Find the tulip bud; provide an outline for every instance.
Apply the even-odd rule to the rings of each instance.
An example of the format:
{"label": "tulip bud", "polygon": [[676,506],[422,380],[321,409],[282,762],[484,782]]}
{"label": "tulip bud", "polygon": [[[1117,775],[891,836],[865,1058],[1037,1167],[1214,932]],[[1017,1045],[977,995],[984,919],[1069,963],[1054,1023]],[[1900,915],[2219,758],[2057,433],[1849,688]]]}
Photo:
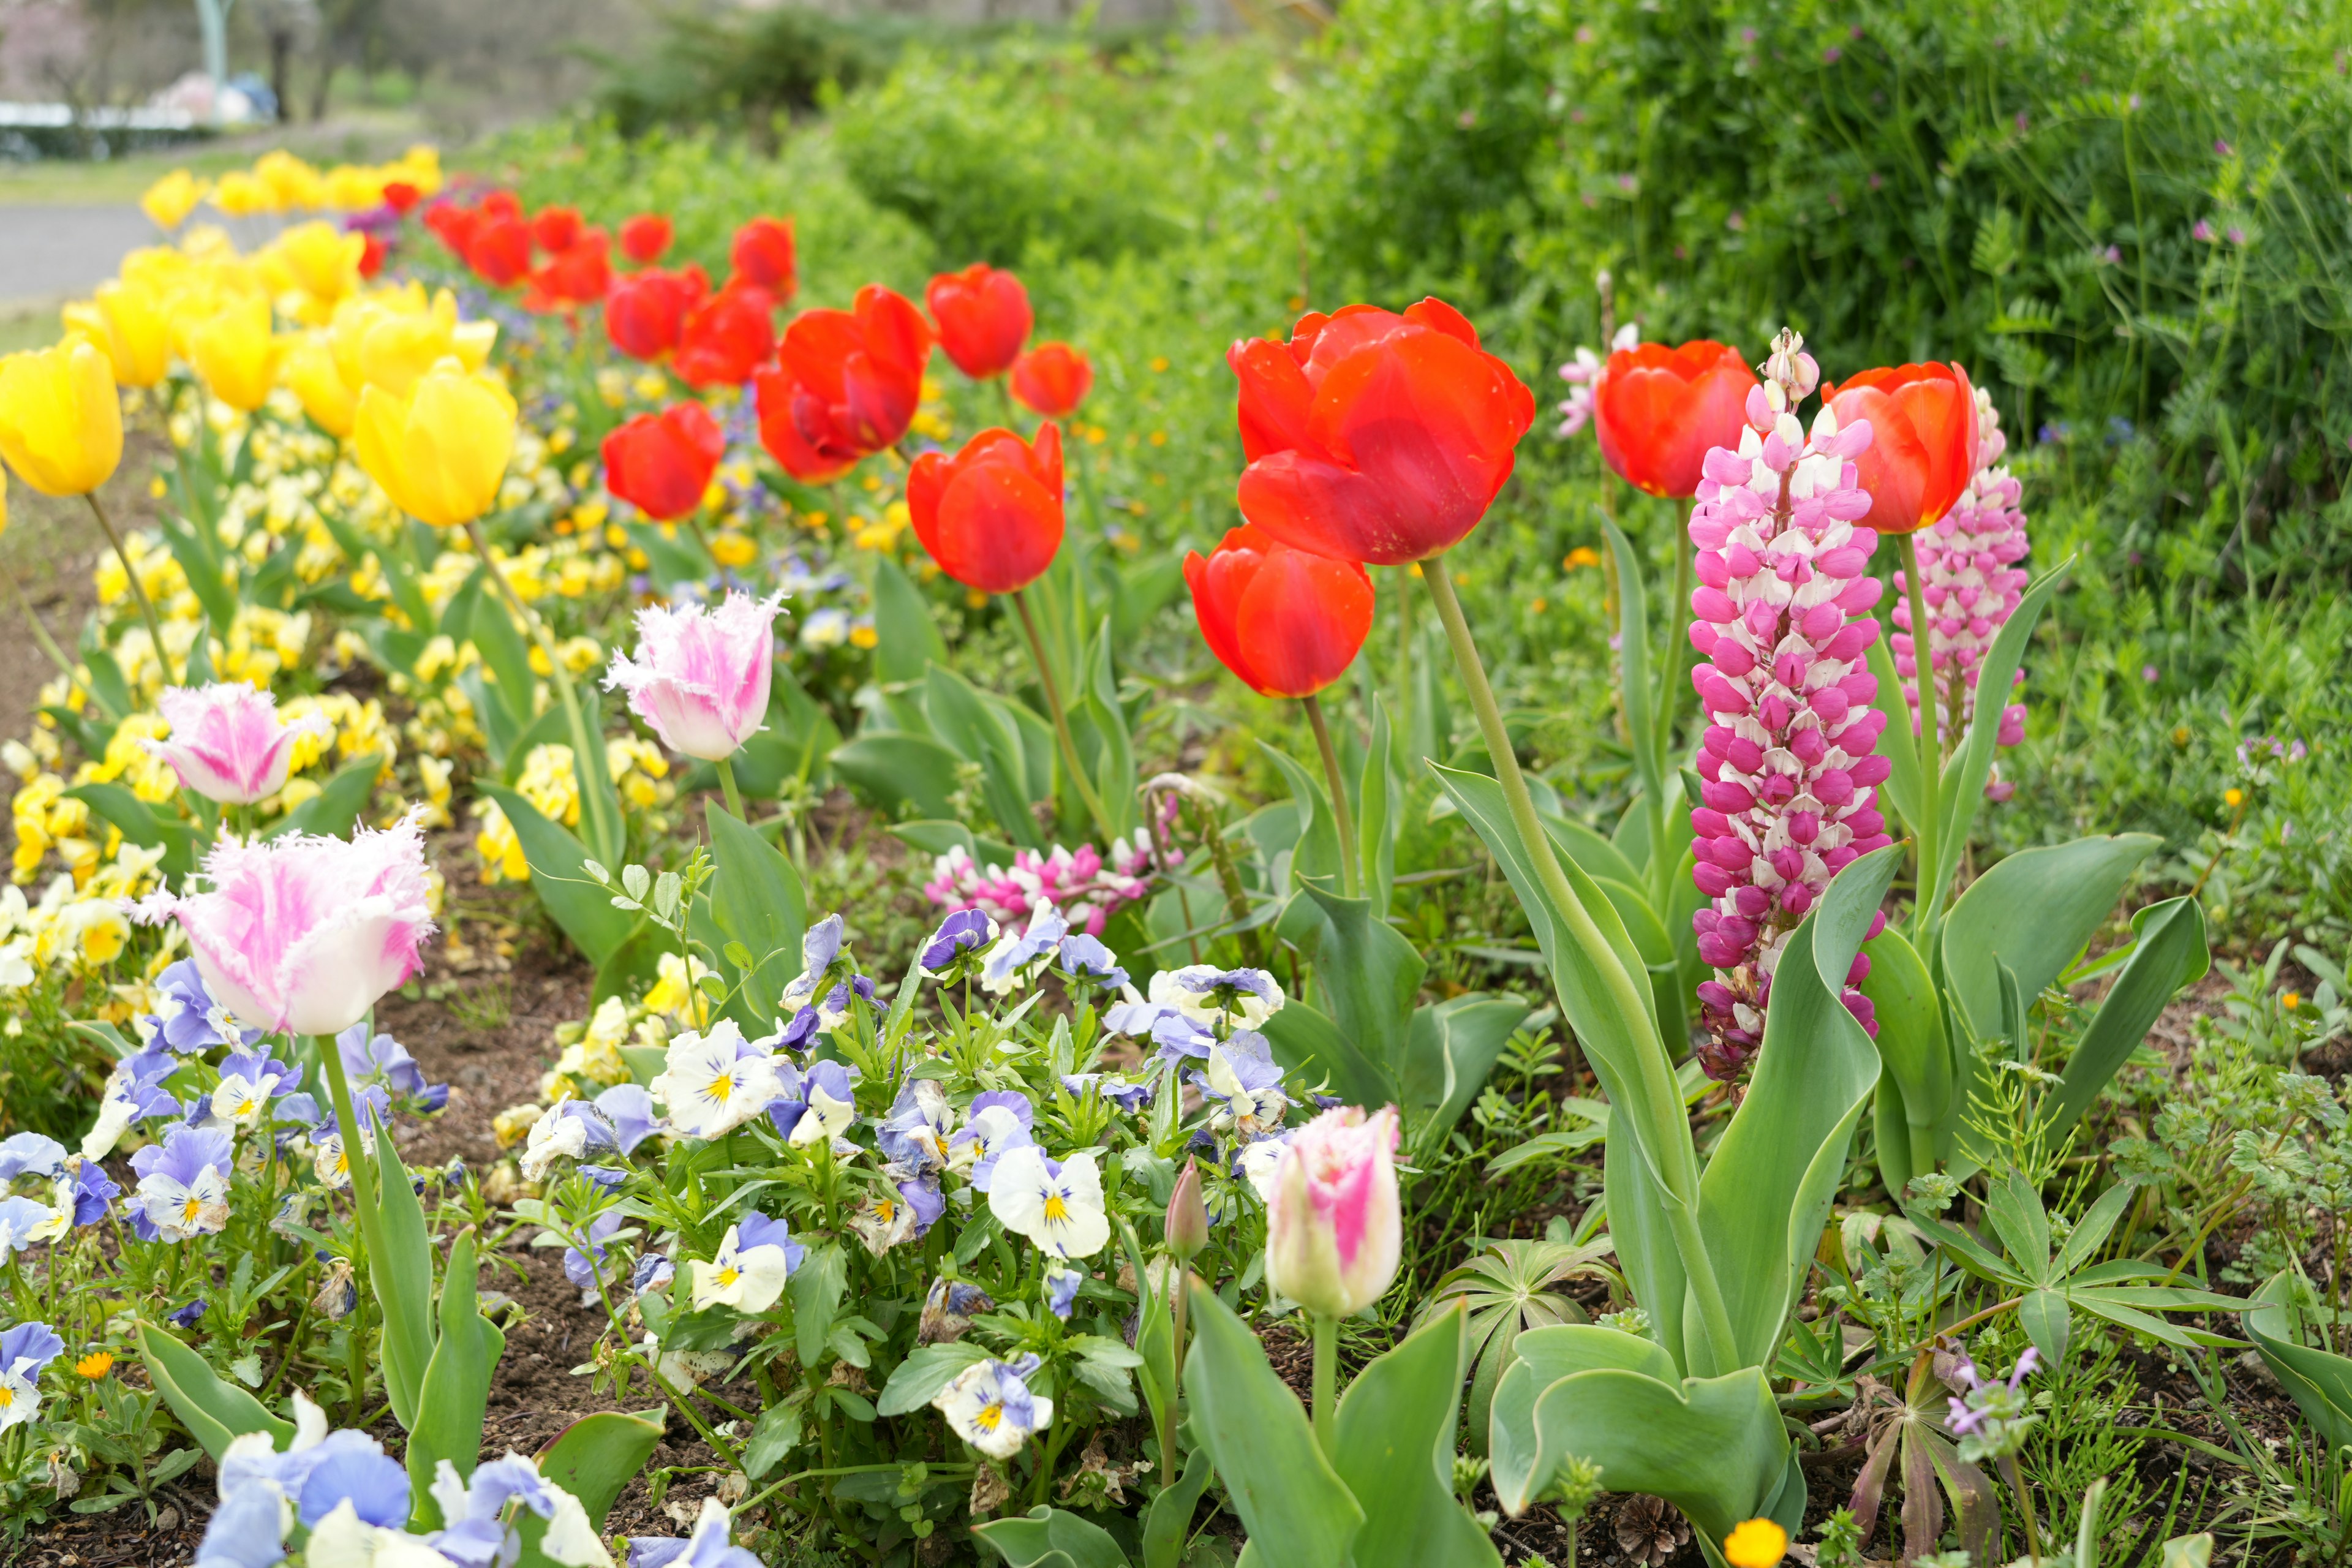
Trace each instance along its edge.
{"label": "tulip bud", "polygon": [[1270,1289],[1314,1312],[1336,1317],[1351,1315],[1378,1300],[1393,1280],[1401,1260],[1402,1220],[1392,1153],[1398,1138],[1397,1110],[1391,1106],[1368,1118],[1359,1108],[1344,1107],[1325,1111],[1293,1136],[1274,1173],[1275,1193],[1268,1205],[1267,1279]]}
{"label": "tulip bud", "polygon": [[1178,1176],[1168,1203],[1164,1224],[1165,1237],[1170,1251],[1187,1266],[1205,1247],[1208,1239],[1208,1222],[1196,1161],[1190,1159]]}

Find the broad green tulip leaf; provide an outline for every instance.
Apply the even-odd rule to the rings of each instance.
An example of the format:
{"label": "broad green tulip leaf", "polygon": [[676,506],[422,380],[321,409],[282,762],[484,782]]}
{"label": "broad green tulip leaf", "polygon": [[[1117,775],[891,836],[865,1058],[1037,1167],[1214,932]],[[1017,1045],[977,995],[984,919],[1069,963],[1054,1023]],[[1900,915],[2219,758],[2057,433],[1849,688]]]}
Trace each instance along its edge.
{"label": "broad green tulip leaf", "polygon": [[1602,517],[1602,528],[1617,566],[1619,611],[1619,687],[1626,727],[1631,737],[1634,772],[1646,800],[1661,802],[1664,768],[1660,742],[1652,713],[1653,700],[1646,595],[1641,563],[1629,541],[1612,519]]}
{"label": "broad green tulip leaf", "polygon": [[440,1528],[445,1522],[428,1490],[436,1475],[437,1461],[447,1459],[463,1478],[472,1476],[479,1451],[489,1383],[503,1348],[503,1333],[478,1311],[477,1290],[478,1262],[474,1231],[468,1226],[451,1243],[438,1304],[438,1332],[420,1389],[417,1417],[411,1429],[404,1460],[411,1479],[412,1525],[422,1531]]}
{"label": "broad green tulip leaf", "polygon": [[[827,759],[843,741],[832,716],[812,699],[790,669],[778,666],[773,674],[764,728],[748,738],[731,763],[740,789],[748,798],[775,799],[787,779],[798,778],[821,786],[827,773]],[[716,769],[702,763],[681,784],[683,787],[718,788]]]}
{"label": "broad green tulip leaf", "polygon": [[2047,1137],[2063,1139],[2136,1048],[2173,995],[2205,974],[2210,963],[2202,910],[2195,899],[2185,896],[2146,907],[2133,915],[2134,950],[2069,1058],[2059,1087],[2044,1110]]}
{"label": "broad green tulip leaf", "polygon": [[876,556],[873,589],[876,634],[875,668],[877,679],[886,686],[922,681],[928,666],[947,663],[948,650],[927,601],[901,567],[886,553]]}
{"label": "broad green tulip leaf", "polygon": [[1976,690],[1988,698],[1977,706],[1957,751],[1944,769],[1937,802],[1942,820],[1937,838],[1936,876],[1927,885],[1939,891],[1948,888],[1965,850],[1992,766],[2000,721],[2027,644],[2046,605],[2073,563],[2071,556],[2052,568],[2028,588],[2018,605],[1995,636],[1979,668]]}
{"label": "broad green tulip leaf", "polygon": [[1787,1503],[1788,1437],[1763,1371],[1753,1366],[1713,1378],[1675,1379],[1671,1360],[1648,1341],[1595,1325],[1563,1325],[1524,1331],[1517,1342],[1520,1360],[1505,1373],[1496,1394],[1492,1424],[1493,1484],[1507,1510],[1525,1511],[1572,1454],[1598,1464],[1607,1490],[1657,1494],[1676,1504],[1697,1529],[1719,1542],[1738,1522]]}
{"label": "broad green tulip leaf", "polygon": [[1339,1404],[1333,1466],[1367,1513],[1350,1552],[1354,1568],[1418,1568],[1441,1563],[1452,1568],[1500,1567],[1500,1558],[1486,1529],[1464,1510],[1452,1489],[1452,1467],[1465,1355],[1466,1303],[1458,1302],[1360,1371]]}
{"label": "broad green tulip leaf", "polygon": [[2247,1302],[2241,1321],[2260,1356],[2331,1451],[2352,1445],[2352,1359],[2302,1343],[2289,1312],[2299,1285],[2305,1293],[2311,1287],[2286,1271],[2273,1275]]}
{"label": "broad green tulip leaf", "polygon": [[1882,1083],[1892,1097],[1881,1100],[1899,1112],[1900,1120],[1891,1124],[1882,1116],[1876,1128],[1883,1165],[1891,1154],[1900,1159],[1901,1180],[1889,1176],[1890,1191],[1899,1194],[1909,1177],[1932,1170],[1940,1154],[1937,1134],[1951,1109],[1957,1074],[1952,1045],[1945,1031],[1940,999],[1925,963],[1906,937],[1891,925],[1862,948],[1872,965],[1860,988],[1873,1004],[1877,1027],[1875,1044],[1882,1066]]}
{"label": "broad green tulip leaf", "polygon": [[1429,1150],[1445,1139],[1480,1091],[1495,1062],[1529,1011],[1520,998],[1472,993],[1418,1008],[1411,1017],[1400,1083],[1402,1105],[1413,1113],[1412,1141],[1417,1149]]}
{"label": "broad green tulip leaf", "polygon": [[1640,886],[1641,873],[1612,840],[1579,823],[1551,812],[1540,812],[1541,820],[1559,851],[1582,868],[1588,875],[1597,879],[1612,879],[1629,886]]}
{"label": "broad green tulip leaf", "polygon": [[[413,1433],[416,1427],[425,1377],[432,1359],[434,1332],[432,1311],[433,1255],[422,1207],[386,1125],[375,1129],[375,1171],[380,1237],[384,1255],[369,1257],[369,1280],[383,1317],[381,1352],[387,1398],[404,1428]],[[337,1049],[332,1041],[320,1040],[321,1049]]]}
{"label": "broad green tulip leaf", "polygon": [[903,731],[869,730],[834,752],[830,764],[842,780],[881,810],[894,813],[908,804],[924,818],[949,818],[957,815],[951,800],[958,788],[958,756],[951,749],[927,736]]}
{"label": "broad green tulip leaf", "polygon": [[1816,907],[1790,936],[1775,971],[1765,1035],[1748,1092],[1709,1161],[1701,1185],[1700,1222],[1738,1339],[1734,1365],[1766,1366],[1773,1362],[1841,1179],[1853,1130],[1881,1073],[1877,1050],[1840,997],[1846,974],[1901,859],[1901,849],[1890,845],[1855,860],[1839,873]]}
{"label": "broad green tulip leaf", "polygon": [[1278,749],[1261,741],[1260,747],[1285,777],[1298,812],[1299,831],[1293,849],[1292,874],[1294,885],[1303,887],[1313,881],[1335,890],[1339,888],[1339,840],[1330,804],[1322,784],[1301,764]]}
{"label": "broad green tulip leaf", "polygon": [[1206,1449],[1195,1447],[1188,1453],[1181,1475],[1154,1497],[1144,1520],[1142,1568],[1178,1568],[1198,1504],[1214,1474]]}
{"label": "broad green tulip leaf", "polygon": [[[1921,777],[1916,734],[1908,722],[1889,722],[1881,731],[1874,752],[1888,762],[1890,775],[1877,786],[1877,800],[1892,809],[1912,838],[1918,837]],[[1906,685],[1896,669],[1887,638],[1893,628],[1891,618],[1882,624],[1881,635],[1870,645],[1866,655],[1869,670],[1878,681],[1878,701],[1892,715],[1904,711],[1902,694]]]}
{"label": "broad green tulip leaf", "polygon": [[2021,850],[1993,865],[1961,895],[1950,910],[1941,933],[1944,983],[1979,1038],[1993,1037],[2003,1031],[2000,966],[2008,963],[2028,1005],[2065,970],[2104,921],[2138,866],[2162,841],[2149,834],[2081,838],[2066,844]]}
{"label": "broad green tulip leaf", "polygon": [[971,1525],[971,1532],[993,1551],[1009,1568],[1129,1568],[1129,1560],[1110,1533],[1077,1514],[1040,1504],[1024,1518],[1006,1518]]}
{"label": "broad green tulip leaf", "polygon": [[2042,1355],[2045,1366],[2053,1370],[2063,1365],[2071,1333],[2071,1307],[2065,1296],[2055,1289],[2039,1289],[2028,1292],[2020,1301],[2017,1310],[2020,1325]]}
{"label": "broad green tulip leaf", "polygon": [[125,840],[142,847],[164,849],[162,868],[168,873],[184,876],[195,870],[200,845],[195,826],[173,812],[141,800],[131,789],[120,784],[95,782],[68,788],[63,793],[66,797],[81,801],[96,815],[121,831]]}
{"label": "broad green tulip leaf", "polygon": [[987,1358],[986,1350],[977,1345],[955,1342],[919,1346],[913,1350],[891,1374],[877,1401],[877,1414],[883,1417],[898,1416],[923,1407],[966,1369]]}
{"label": "broad green tulip leaf", "polygon": [[[1114,636],[1110,619],[1104,617],[1090,649],[1084,685],[1077,706],[1093,734],[1076,733],[1081,757],[1093,771],[1093,780],[1108,820],[1108,830],[1114,837],[1126,838],[1134,831],[1137,808],[1137,777],[1128,716],[1119,700],[1113,652]],[[1105,845],[1102,849],[1107,856],[1112,846]]]}
{"label": "broad green tulip leaf", "polygon": [[602,966],[627,941],[640,921],[636,913],[613,907],[612,891],[590,879],[583,868],[589,854],[577,837],[545,816],[520,792],[499,784],[483,784],[480,788],[499,806],[518,837],[532,874],[532,889],[550,916],[593,965]]}
{"label": "broad green tulip leaf", "polygon": [[270,1414],[251,1394],[218,1377],[203,1357],[164,1329],[142,1320],[136,1323],[135,1339],[152,1386],[163,1395],[177,1418],[216,1464],[236,1436],[253,1432],[266,1432],[282,1451],[295,1435],[293,1425]]}
{"label": "broad green tulip leaf", "polygon": [[1393,738],[1384,702],[1376,695],[1371,699],[1372,724],[1360,777],[1357,820],[1360,864],[1363,872],[1364,890],[1375,920],[1386,921],[1392,903],[1396,837],[1401,824],[1403,791],[1396,775]]}
{"label": "broad green tulip leaf", "polygon": [[535,693],[539,679],[530,665],[529,638],[515,624],[502,595],[484,577],[488,567],[478,567],[474,579],[476,590],[463,637],[471,639],[481,655],[482,664],[494,698],[518,729],[528,725],[537,711]]}
{"label": "broad green tulip leaf", "polygon": [[934,663],[926,674],[923,704],[934,735],[966,763],[980,765],[982,791],[1002,830],[1011,838],[1030,848],[1043,851],[1047,846],[1029,805],[1042,792],[1032,788],[1019,728],[1000,699],[992,700],[945,666]]}
{"label": "broad green tulip leaf", "polygon": [[805,897],[800,878],[783,854],[755,830],[715,804],[706,810],[714,872],[708,906],[714,922],[725,936],[742,944],[751,956],[752,969],[746,982],[746,999],[762,1024],[772,1022],[782,989],[798,973],[806,917]]}
{"label": "broad green tulip leaf", "polygon": [[[538,1461],[541,1474],[577,1497],[591,1524],[600,1531],[623,1489],[642,1471],[663,1436],[663,1412],[658,1409],[644,1413],[600,1412],[576,1419],[540,1452]],[[516,1568],[558,1568],[539,1548],[549,1523],[525,1509],[516,1518],[521,1551]]]}
{"label": "broad green tulip leaf", "polygon": [[229,637],[238,606],[238,592],[236,584],[224,574],[219,555],[206,553],[205,533],[173,517],[169,510],[159,510],[154,517],[171,552],[182,568],[189,588],[205,612],[214,632],[225,641]]}
{"label": "broad green tulip leaf", "polygon": [[1192,1312],[1197,1333],[1182,1373],[1192,1433],[1209,1453],[1259,1562],[1285,1568],[1350,1568],[1349,1547],[1365,1521],[1365,1511],[1319,1449],[1301,1403],[1272,1371],[1258,1340],[1205,1283],[1192,1281]]}
{"label": "broad green tulip leaf", "polygon": [[1402,1100],[1400,1084],[1351,1041],[1327,1015],[1309,1005],[1293,1000],[1264,1021],[1260,1027],[1286,1074],[1297,1073],[1307,1082],[1327,1075],[1332,1090],[1349,1103],[1373,1109]]}
{"label": "broad green tulip leaf", "polygon": [[825,1348],[846,1284],[846,1259],[838,1242],[830,1242],[810,1247],[801,1265],[793,1273],[787,1289],[793,1304],[796,1350],[804,1367],[816,1368]]}
{"label": "broad green tulip leaf", "polygon": [[1373,912],[1368,900],[1343,897],[1309,884],[1304,893],[1323,917],[1314,952],[1318,998],[1327,1004],[1338,1029],[1392,1080],[1400,1079],[1404,1068],[1413,1002],[1427,966],[1410,941]]}
{"label": "broad green tulip leaf", "polygon": [[333,837],[348,837],[371,799],[377,781],[384,770],[385,758],[371,753],[341,766],[317,794],[261,831],[260,837],[268,838],[290,832]]}

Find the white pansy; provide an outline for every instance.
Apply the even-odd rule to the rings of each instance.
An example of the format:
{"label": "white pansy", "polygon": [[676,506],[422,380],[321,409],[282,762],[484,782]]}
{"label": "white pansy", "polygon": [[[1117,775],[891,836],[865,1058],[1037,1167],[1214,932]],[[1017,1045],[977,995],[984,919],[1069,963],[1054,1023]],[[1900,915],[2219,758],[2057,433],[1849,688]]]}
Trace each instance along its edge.
{"label": "white pansy", "polygon": [[997,1160],[989,1195],[990,1210],[1006,1229],[1024,1237],[1044,1250],[1060,1258],[1091,1257],[1107,1244],[1110,1232],[1094,1151],[1075,1152],[1066,1162],[1055,1162],[1033,1143],[1009,1150]]}

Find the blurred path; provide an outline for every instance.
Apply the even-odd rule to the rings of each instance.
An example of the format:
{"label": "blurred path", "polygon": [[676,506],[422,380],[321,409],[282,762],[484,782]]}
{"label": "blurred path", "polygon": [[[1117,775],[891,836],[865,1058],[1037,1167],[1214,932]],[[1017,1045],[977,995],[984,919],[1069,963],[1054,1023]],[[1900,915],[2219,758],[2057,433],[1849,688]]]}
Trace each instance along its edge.
{"label": "blurred path", "polygon": [[0,302],[49,300],[87,291],[113,274],[124,253],[136,247],[152,242],[155,230],[134,205],[0,205]]}

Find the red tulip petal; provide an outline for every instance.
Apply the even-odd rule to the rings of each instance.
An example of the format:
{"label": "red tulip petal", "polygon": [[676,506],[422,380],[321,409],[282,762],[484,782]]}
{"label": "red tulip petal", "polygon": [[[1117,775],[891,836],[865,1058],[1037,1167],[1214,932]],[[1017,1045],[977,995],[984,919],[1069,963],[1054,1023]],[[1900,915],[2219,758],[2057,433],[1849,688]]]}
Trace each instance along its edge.
{"label": "red tulip petal", "polygon": [[1244,586],[1234,616],[1239,650],[1257,675],[1256,689],[1272,696],[1302,697],[1321,690],[1341,677],[1356,658],[1372,621],[1374,596],[1369,579],[1359,564],[1286,549],[1276,549]]}
{"label": "red tulip petal", "polygon": [[941,568],[958,580],[989,594],[1009,593],[1032,582],[1050,565],[1064,533],[1061,499],[1049,493],[1025,468],[1006,460],[966,464],[950,480],[937,505],[936,544],[926,542]]}
{"label": "red tulip petal", "polygon": [[1235,608],[1242,594],[1262,563],[1262,554],[1255,549],[1234,547],[1234,542],[1243,531],[1235,530],[1207,559],[1195,552],[1188,554],[1184,568],[1202,637],[1220,662],[1255,690],[1265,689],[1240,647],[1234,626]]}
{"label": "red tulip petal", "polygon": [[1265,339],[1249,339],[1234,344],[1226,357],[1240,384],[1238,418],[1246,462],[1307,444],[1307,419],[1315,394],[1306,374],[1286,347]]}

